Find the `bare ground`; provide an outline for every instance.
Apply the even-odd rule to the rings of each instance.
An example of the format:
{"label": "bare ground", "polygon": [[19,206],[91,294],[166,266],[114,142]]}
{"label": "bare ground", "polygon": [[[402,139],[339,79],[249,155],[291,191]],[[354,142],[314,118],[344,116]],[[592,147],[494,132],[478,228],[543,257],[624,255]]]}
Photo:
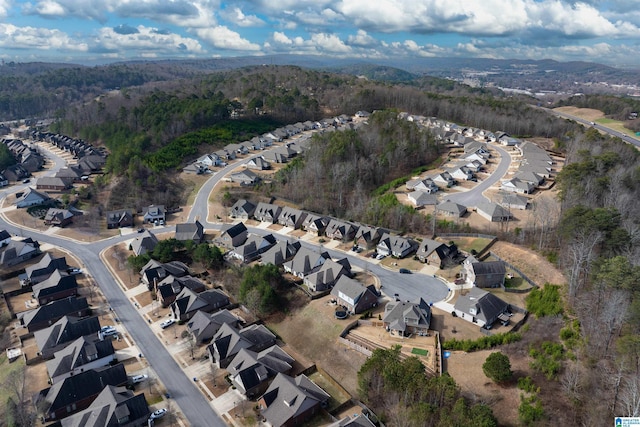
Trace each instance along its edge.
{"label": "bare ground", "polygon": [[536,283],[541,286],[545,283],[558,284],[566,284],[566,279],[560,271],[551,263],[541,255],[533,251],[514,244],[498,241],[490,250],[503,259],[516,266],[526,275]]}
{"label": "bare ground", "polygon": [[605,116],[603,112],[595,109],[581,108],[570,106],[566,106],[564,107],[560,107],[553,109],[560,112],[582,118],[586,120],[593,121],[604,117]]}

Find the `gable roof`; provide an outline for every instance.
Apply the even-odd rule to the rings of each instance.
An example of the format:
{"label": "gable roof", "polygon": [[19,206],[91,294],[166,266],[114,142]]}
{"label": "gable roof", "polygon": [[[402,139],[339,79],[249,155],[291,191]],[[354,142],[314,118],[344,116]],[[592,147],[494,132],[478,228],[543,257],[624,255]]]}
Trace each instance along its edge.
{"label": "gable roof", "polygon": [[297,241],[291,243],[285,240],[279,240],[269,249],[262,254],[261,261],[264,265],[270,263],[278,266],[290,259],[295,255],[301,246],[301,243]]}
{"label": "gable roof", "polygon": [[303,414],[311,408],[327,401],[330,397],[328,394],[304,375],[293,378],[287,375],[279,373],[275,378],[265,393],[262,398],[267,406],[262,413],[272,427],[280,427],[288,421],[297,416]]}
{"label": "gable roof", "polygon": [[481,203],[476,206],[477,211],[482,212],[493,219],[493,218],[497,218],[498,220],[502,220],[506,218],[510,218],[511,216],[510,212],[500,205],[493,203]]}
{"label": "gable roof", "polygon": [[187,324],[187,327],[199,343],[204,340],[210,340],[218,331],[223,324],[228,324],[237,329],[240,320],[234,316],[231,312],[226,309],[224,309],[212,314],[201,311],[197,311]]}
{"label": "gable roof", "polygon": [[157,238],[154,233],[149,230],[145,230],[142,234],[134,239],[130,244],[131,250],[137,255],[141,255],[148,252],[152,252],[158,243],[159,242]]}
{"label": "gable roof", "polygon": [[55,270],[66,270],[68,267],[65,256],[55,258],[47,251],[38,263],[25,267],[26,278],[32,283],[37,282],[47,277]]}
{"label": "gable roof", "polygon": [[471,265],[473,270],[476,275],[499,274],[503,275],[506,274],[506,268],[504,262],[500,261],[486,261],[484,262],[473,262]]}
{"label": "gable roof", "polygon": [[100,339],[96,336],[82,336],[72,342],[64,348],[54,353],[54,358],[46,362],[47,369],[51,378],[57,377],[97,359],[101,359],[115,353],[111,339]]}
{"label": "gable roof", "polygon": [[32,291],[36,299],[64,290],[73,289],[78,287],[76,277],[60,270],[54,270],[49,276],[49,277],[33,286]]}
{"label": "gable roof", "polygon": [[125,419],[130,423],[123,424],[128,426],[141,419],[147,419],[150,411],[146,401],[144,393],[134,395],[133,391],[128,390],[124,387],[116,387],[108,384],[100,393],[87,409],[61,420],[62,427],[113,427],[122,425],[119,421]]}
{"label": "gable roof", "polygon": [[87,310],[89,306],[86,297],[72,297],[50,302],[35,309],[20,313],[19,316],[21,318],[22,322],[27,328],[32,324],[36,324],[42,322],[51,321],[56,322],[65,315],[82,311]]}
{"label": "gable roof", "polygon": [[184,287],[171,305],[175,313],[182,315],[199,310],[207,311],[211,311],[219,307],[230,304],[228,296],[218,289],[213,289],[198,293],[195,292],[187,287]]}
{"label": "gable roof", "polygon": [[251,217],[256,209],[256,205],[244,199],[239,199],[231,208],[230,216],[233,218],[242,216]]}
{"label": "gable roof", "polygon": [[0,265],[10,265],[21,262],[21,259],[29,254],[35,254],[39,253],[39,243],[31,238],[26,238],[22,240],[12,240],[5,246],[0,249]]}
{"label": "gable roof", "polygon": [[454,202],[447,200],[437,205],[437,210],[453,215],[461,216],[467,212],[467,208],[464,206]]}
{"label": "gable roof", "polygon": [[388,324],[390,329],[400,331],[405,331],[408,324],[411,326],[424,329],[428,329],[431,321],[431,308],[421,297],[417,302],[408,302],[396,301],[387,303],[383,317],[383,322]]}
{"label": "gable roof", "polygon": [[315,268],[331,258],[328,252],[326,251],[319,253],[311,249],[302,246],[296,253],[292,260],[287,262],[284,264],[285,268],[294,273],[308,274]]}
{"label": "gable roof", "polygon": [[35,341],[40,351],[43,355],[50,354],[58,346],[74,340],[82,336],[96,334],[101,329],[98,317],[79,318],[67,315],[65,315],[52,325],[47,328],[34,332]]}
{"label": "gable roof", "polygon": [[333,295],[349,302],[353,305],[357,305],[359,301],[365,294],[370,292],[377,298],[374,285],[365,286],[356,280],[344,276],[340,276],[331,291],[331,295]]}
{"label": "gable roof", "polygon": [[[505,302],[493,294],[476,287],[472,287],[466,295],[461,295],[454,304],[454,308],[462,312],[471,314],[475,317],[485,322],[495,319],[500,314],[508,310],[509,305]],[[470,311],[475,310],[475,315]]]}
{"label": "gable roof", "polygon": [[235,382],[246,392],[279,373],[282,373],[290,371],[295,360],[277,345],[274,345],[260,352],[259,353],[245,348],[241,349],[232,360],[226,369],[232,377]]}
{"label": "gable roof", "polygon": [[193,223],[181,223],[176,225],[175,232],[175,239],[181,241],[193,240],[198,242],[202,240],[204,236],[204,229],[201,223],[197,220]]}
{"label": "gable roof", "polygon": [[240,222],[238,223],[233,225],[229,224],[228,225],[224,225],[221,230],[221,234],[223,235],[225,234],[232,238],[233,238],[243,233],[243,232],[247,232],[247,229],[244,223]]}

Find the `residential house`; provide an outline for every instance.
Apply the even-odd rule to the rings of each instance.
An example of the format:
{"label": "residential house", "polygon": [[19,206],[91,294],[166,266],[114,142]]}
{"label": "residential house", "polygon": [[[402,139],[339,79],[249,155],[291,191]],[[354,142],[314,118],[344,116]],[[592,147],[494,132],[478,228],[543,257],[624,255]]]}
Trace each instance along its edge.
{"label": "residential house", "polygon": [[489,202],[484,203],[477,204],[476,210],[479,215],[489,221],[494,222],[502,222],[510,220],[512,216],[509,210],[506,209],[500,205]]}
{"label": "residential house", "polygon": [[229,151],[225,149],[221,149],[213,153],[215,155],[223,161],[228,161],[236,159],[236,152],[234,151]]}
{"label": "residential house", "polygon": [[440,185],[448,188],[454,186],[456,183],[455,179],[453,178],[449,172],[445,171],[445,172],[440,173],[432,177],[432,181],[438,185]]}
{"label": "residential house", "polygon": [[255,157],[253,158],[247,162],[246,167],[250,169],[257,170],[266,170],[271,169],[271,164],[266,160],[262,157]]}
{"label": "residential house", "polygon": [[151,205],[142,209],[142,213],[143,217],[143,223],[158,223],[162,224],[166,219],[166,213],[164,205]]}
{"label": "residential house", "polygon": [[57,172],[55,176],[59,178],[73,182],[78,182],[82,181],[82,176],[84,176],[83,171],[78,168],[79,167],[73,166],[69,166],[71,167],[66,167],[61,169]]}
{"label": "residential house", "polygon": [[290,273],[300,278],[304,278],[308,274],[318,268],[328,260],[331,259],[329,253],[325,251],[321,252],[317,252],[309,248],[301,247],[290,261],[285,262],[283,265],[285,272]]}
{"label": "residential house", "polygon": [[252,234],[247,239],[243,245],[239,246],[228,252],[228,256],[239,260],[244,263],[248,263],[253,261],[260,257],[260,255],[270,249],[276,242],[276,238],[271,234],[263,236]]}
{"label": "residential house", "polygon": [[528,181],[524,181],[517,178],[513,178],[501,182],[500,189],[504,191],[523,194],[528,194],[532,193],[535,189],[535,185]]}
{"label": "residential house", "polygon": [[301,425],[319,412],[331,396],[306,377],[304,374],[294,378],[284,374],[278,374],[260,399],[258,405],[267,423],[272,427],[292,427]]}
{"label": "residential house", "polygon": [[301,228],[306,231],[314,233],[319,236],[324,235],[326,229],[331,219],[329,217],[308,213],[305,219],[302,224]]}
{"label": "residential house", "polygon": [[261,202],[256,206],[254,213],[254,218],[259,221],[274,224],[276,223],[280,214],[282,210],[280,206],[273,204]]}
{"label": "residential house", "polygon": [[197,293],[185,286],[180,293],[176,296],[175,301],[171,304],[171,308],[174,318],[180,321],[185,321],[190,319],[198,311],[213,312],[229,305],[230,303],[229,297],[223,292],[217,289],[212,289]]}
{"label": "residential house", "polygon": [[232,248],[240,246],[247,240],[248,235],[248,231],[244,223],[241,222],[234,225],[227,224],[223,225],[221,230],[221,234],[218,241],[222,247],[228,248]]}
{"label": "residential house", "polygon": [[276,344],[260,352],[257,352],[242,348],[232,360],[228,366],[229,378],[239,392],[251,399],[261,396],[267,388],[269,381],[279,373],[287,374],[291,372],[293,363],[296,361]]}
{"label": "residential house", "polygon": [[233,173],[229,176],[229,180],[232,182],[247,186],[256,184],[260,181],[260,177],[250,170],[246,169],[238,172]]}
{"label": "residential house", "polygon": [[0,249],[0,267],[11,267],[38,256],[41,252],[39,248],[40,246],[38,242],[30,238],[26,238],[22,240],[12,240],[5,246]]}
{"label": "residential house", "polygon": [[506,270],[505,264],[501,261],[478,262],[474,257],[469,257],[464,261],[462,273],[468,284],[481,288],[492,288],[503,287],[505,282]]}
{"label": "residential house", "polygon": [[508,209],[513,209],[526,210],[529,204],[529,198],[515,194],[505,194],[501,202],[502,206]]}
{"label": "residential house", "polygon": [[197,220],[193,223],[181,223],[176,225],[175,232],[174,236],[176,240],[181,241],[186,241],[190,240],[196,243],[203,243],[205,235],[203,225]]}
{"label": "residential house", "polygon": [[211,167],[220,165],[221,161],[220,157],[213,153],[211,154],[206,154],[196,160],[196,162],[207,167]]}
{"label": "residential house", "polygon": [[340,262],[336,262],[331,259],[327,259],[321,266],[304,277],[304,284],[313,292],[320,292],[331,288],[342,275],[351,276],[350,265],[346,257]]}
{"label": "residential house", "polygon": [[431,178],[426,178],[422,179],[418,179],[407,181],[406,186],[407,190],[418,190],[428,194],[431,194],[439,191],[439,188],[434,182]]}
{"label": "residential house", "polygon": [[481,327],[489,328],[496,320],[509,321],[509,305],[505,302],[493,294],[482,289],[475,287],[470,289],[467,293],[459,296],[454,305],[454,312],[459,317],[476,324]]}
{"label": "residential house", "polygon": [[54,301],[25,312],[18,313],[18,318],[22,326],[30,333],[49,327],[66,315],[77,317],[79,318],[89,316],[91,313],[86,297],[72,297]]}
{"label": "residential house", "polygon": [[245,145],[236,143],[230,143],[225,146],[224,149],[229,152],[236,152],[237,154],[241,154],[243,155],[248,153],[249,151],[247,147]]}
{"label": "residential house", "polygon": [[273,150],[270,150],[263,153],[262,157],[263,159],[271,163],[279,163],[277,164],[285,163],[288,161],[288,157],[284,154]]}
{"label": "residential house", "polygon": [[363,313],[373,307],[377,306],[379,296],[374,285],[365,286],[359,282],[355,280],[343,275],[336,282],[331,291],[331,295],[335,297],[338,304],[347,308],[350,313],[357,314]]}
{"label": "residential house", "polygon": [[210,359],[220,368],[226,369],[237,353],[243,348],[258,352],[270,347],[276,344],[276,336],[263,325],[253,324],[239,330],[235,329],[232,325],[225,323],[220,328],[218,332],[213,338],[213,342],[207,348],[210,354]]}
{"label": "residential house", "polygon": [[244,199],[240,199],[231,207],[230,216],[232,218],[234,218],[246,220],[252,218],[256,208],[256,205]]}
{"label": "residential house", "polygon": [[191,276],[176,277],[169,275],[162,280],[158,282],[156,286],[156,298],[160,303],[162,307],[167,307],[171,305],[184,288],[187,288],[196,293],[204,292],[206,288],[203,282]]}
{"label": "residential house", "polygon": [[455,244],[447,245],[441,242],[429,239],[423,239],[418,249],[416,254],[419,260],[427,264],[436,266],[440,269],[445,268],[446,266],[455,264],[460,256],[460,252]]}
{"label": "residential house", "polygon": [[99,171],[103,168],[106,163],[106,158],[101,155],[94,154],[81,157],[78,161],[77,166],[82,169],[85,174],[94,173]]}
{"label": "residential house", "polygon": [[65,257],[53,257],[50,252],[46,252],[38,263],[26,267],[24,276],[20,277],[21,282],[23,286],[36,284],[46,279],[56,270],[61,270],[65,271],[69,268]]}
{"label": "residential house", "polygon": [[424,192],[420,190],[417,190],[407,194],[408,200],[417,208],[429,205],[437,205],[437,199],[436,195]]}
{"label": "residential house", "polygon": [[331,239],[335,240],[339,240],[343,242],[353,241],[354,240],[357,229],[356,225],[346,221],[339,220],[334,218],[330,220],[325,230],[325,236]]}
{"label": "residential house", "polygon": [[392,256],[398,258],[404,258],[417,250],[418,244],[412,239],[387,233],[385,233],[381,238],[376,248],[377,253],[386,256]]}
{"label": "residential house", "polygon": [[200,175],[206,173],[209,169],[204,165],[200,163],[195,162],[189,164],[182,169],[184,173]]}
{"label": "residential house", "polygon": [[355,246],[363,250],[371,250],[375,248],[379,242],[383,234],[388,233],[388,231],[384,229],[378,227],[374,227],[362,225],[358,229],[355,236]]}
{"label": "residential house", "polygon": [[481,167],[486,165],[488,162],[488,158],[491,157],[487,154],[485,154],[480,150],[478,150],[478,151],[470,153],[466,155],[465,154],[464,160],[467,162],[477,162],[479,163]]}
{"label": "residential house", "polygon": [[465,166],[461,166],[459,167],[455,167],[449,170],[450,176],[456,180],[467,181],[474,180],[474,174],[472,170]]}
{"label": "residential house", "polygon": [[177,261],[173,261],[166,263],[160,263],[152,259],[140,270],[141,278],[141,282],[147,286],[149,290],[156,291],[156,285],[165,278],[170,275],[176,277],[183,277],[189,275],[189,268],[183,263]]}
{"label": "residential house", "polygon": [[101,328],[98,317],[89,317],[79,318],[69,315],[65,315],[48,327],[34,332],[34,337],[42,358],[46,360],[53,357],[54,353],[62,348],[72,341],[83,336],[92,335],[96,336]]}
{"label": "residential house", "polygon": [[278,223],[284,226],[289,227],[295,229],[299,229],[304,221],[307,215],[307,213],[301,210],[289,207],[284,207],[278,217]]}
{"label": "residential house", "polygon": [[18,193],[15,195],[17,196],[15,204],[17,208],[24,208],[39,205],[43,205],[50,202],[51,198],[44,192],[39,192],[29,186],[22,194]]}
{"label": "residential house", "polygon": [[431,307],[421,298],[416,302],[411,302],[395,301],[387,303],[382,320],[386,329],[397,333],[402,336],[405,336],[413,334],[424,335],[428,334],[431,318]]}
{"label": "residential house", "polygon": [[55,177],[39,177],[36,182],[36,189],[38,190],[59,191],[63,191],[67,189],[71,188],[72,180],[67,178]]}
{"label": "residential house", "polygon": [[261,264],[272,264],[279,266],[292,259],[295,255],[301,246],[300,242],[296,241],[292,242],[285,240],[279,240],[270,248],[261,255]]}
{"label": "residential house", "polygon": [[329,425],[328,427],[377,427],[365,414],[359,414],[355,413],[352,417],[348,415],[341,419]]}
{"label": "residential house", "polygon": [[137,394],[123,387],[116,387],[109,385],[104,388],[86,409],[66,418],[61,421],[61,427],[130,427],[147,426],[150,411],[146,401],[144,393]]}
{"label": "residential house", "polygon": [[107,228],[110,229],[125,227],[129,227],[133,226],[134,222],[133,215],[131,211],[126,209],[111,211],[107,211],[106,216]]}
{"label": "residential house", "polygon": [[517,172],[514,176],[514,178],[524,182],[529,183],[534,187],[540,186],[545,183],[545,179],[544,175],[541,175],[532,170],[529,170],[525,167]]}
{"label": "residential house", "polygon": [[74,215],[72,212],[66,209],[49,208],[46,213],[44,219],[45,225],[63,227],[72,223]]}
{"label": "residential house", "polygon": [[52,301],[78,295],[78,286],[75,275],[71,275],[60,270],[54,270],[46,279],[32,286],[32,292],[39,305],[44,305]]}
{"label": "residential house", "polygon": [[96,369],[91,369],[66,378],[46,389],[41,390],[35,398],[35,407],[42,408],[44,415],[44,420],[48,422],[62,419],[89,407],[106,386],[121,386],[127,383],[127,375],[123,364],[119,363],[115,365]]}
{"label": "residential house", "polygon": [[436,211],[441,213],[447,216],[462,217],[467,211],[466,207],[457,203],[447,200],[436,206]]}
{"label": "residential house", "polygon": [[54,353],[54,358],[45,362],[51,383],[55,384],[71,376],[75,375],[84,371],[103,367],[115,360],[115,351],[110,337],[106,339],[93,335],[80,337],[70,343],[62,349]]}
{"label": "residential house", "polygon": [[26,178],[30,177],[30,172],[27,171],[22,165],[18,164],[14,164],[9,166],[1,172],[3,176],[4,176],[6,180],[14,182],[19,182]]}
{"label": "residential house", "polygon": [[138,235],[129,245],[129,249],[133,251],[136,256],[142,255],[146,253],[152,252],[157,245],[158,241],[157,237],[149,230],[145,230],[142,234]]}
{"label": "residential house", "polygon": [[209,313],[202,311],[197,311],[187,323],[187,328],[193,336],[196,343],[201,344],[205,344],[210,342],[212,338],[216,335],[223,324],[228,324],[235,329],[239,328],[240,320],[227,309],[223,309],[214,313]]}
{"label": "residential house", "polygon": [[0,248],[7,246],[11,241],[11,236],[5,229],[1,229],[0,232]]}

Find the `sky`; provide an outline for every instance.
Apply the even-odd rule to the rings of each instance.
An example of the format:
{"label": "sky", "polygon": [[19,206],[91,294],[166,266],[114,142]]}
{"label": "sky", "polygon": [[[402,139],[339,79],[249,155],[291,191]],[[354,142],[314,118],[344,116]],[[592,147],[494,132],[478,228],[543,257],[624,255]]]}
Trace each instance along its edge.
{"label": "sky", "polygon": [[580,2],[558,0],[183,0],[0,0],[0,60],[26,62],[38,61],[89,64],[131,60],[206,58],[280,54],[317,55],[364,60],[427,57],[475,57],[505,59],[552,59],[562,61],[592,61],[614,66],[640,68],[640,0],[587,0]]}

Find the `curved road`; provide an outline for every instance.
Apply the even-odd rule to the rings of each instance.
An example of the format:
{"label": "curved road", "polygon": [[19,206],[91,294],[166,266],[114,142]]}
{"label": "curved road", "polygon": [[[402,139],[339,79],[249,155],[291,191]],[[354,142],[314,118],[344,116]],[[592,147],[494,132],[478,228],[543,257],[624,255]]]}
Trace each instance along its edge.
{"label": "curved road", "polygon": [[[77,256],[98,285],[109,302],[116,315],[151,365],[184,414],[191,426],[197,427],[214,426],[226,426],[226,424],[213,409],[191,379],[187,377],[158,338],[150,330],[146,322],[129,300],[101,259],[100,253],[112,245],[131,239],[134,235],[121,235],[95,242],[83,243],[67,238],[42,233],[29,228],[28,233],[38,241],[61,247]],[[402,300],[414,300],[421,298],[430,303],[445,299],[449,291],[447,285],[437,278],[422,274],[404,274],[384,268],[352,253],[346,253],[325,248],[333,258],[347,257],[352,265],[369,271],[378,277],[386,295],[396,295]],[[222,225],[208,223],[208,199],[212,190],[229,172],[261,154],[256,153],[223,168],[212,175],[199,190],[188,217],[189,222],[198,219],[206,228],[219,230]],[[508,153],[500,147],[494,147],[500,152],[502,159],[494,174],[469,191],[450,195],[449,199],[467,206],[474,206],[487,199],[481,193],[501,178],[508,169],[510,158]],[[53,160],[54,165],[45,175],[52,175],[66,164],[64,159],[45,149],[49,158]],[[4,215],[0,215],[0,225],[14,235],[22,234],[25,230],[8,221]],[[264,235],[273,231],[259,228],[249,228],[250,232]],[[302,246],[317,249],[317,245],[300,240]],[[12,188],[11,193],[22,190],[26,185],[21,184]],[[175,227],[164,227],[160,232],[171,231]],[[0,194],[1,199],[8,194],[6,191]]]}

